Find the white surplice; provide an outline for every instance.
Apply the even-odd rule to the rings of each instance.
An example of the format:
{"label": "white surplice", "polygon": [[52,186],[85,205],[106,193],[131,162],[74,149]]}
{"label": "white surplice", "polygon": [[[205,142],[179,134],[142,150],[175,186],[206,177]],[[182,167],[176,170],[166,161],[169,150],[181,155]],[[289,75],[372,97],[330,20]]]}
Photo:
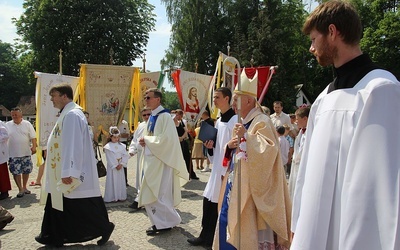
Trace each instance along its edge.
{"label": "white surplice", "polygon": [[118,170],[115,168],[120,164],[124,167],[126,167],[128,162],[128,154],[125,145],[119,142],[108,142],[104,147],[104,151],[106,156],[107,164],[107,170],[105,190],[104,197],[104,201],[106,202],[121,201],[126,200],[127,196],[125,178],[124,169],[122,168]]}
{"label": "white surplice", "polygon": [[302,151],[305,139],[305,131],[304,134],[302,130],[301,129],[296,137],[294,144],[294,149],[290,174],[289,181],[289,194],[292,201],[293,203],[294,191],[297,178],[300,161],[301,159]]}
{"label": "white surplice", "polygon": [[210,161],[213,165],[209,180],[204,191],[203,196],[213,203],[218,203],[221,188],[222,184],[222,177],[226,175],[227,168],[222,165],[224,157],[225,150],[225,146],[232,137],[233,131],[234,126],[238,121],[237,115],[233,115],[228,122],[222,122],[220,117],[216,122],[215,127],[218,131],[214,149],[213,156],[211,157],[209,156]]}
{"label": "white surplice", "polygon": [[129,154],[135,154],[137,155],[136,168],[136,178],[135,187],[139,193],[140,188],[140,184],[142,173],[141,175],[140,164],[142,157],[143,147],[139,144],[139,140],[142,136],[146,128],[147,124],[144,120],[138,126],[133,135],[130,146],[129,147]]}
{"label": "white surplice", "polygon": [[[87,121],[80,107],[71,101],[63,109],[49,138],[47,147],[48,149],[45,172],[46,179],[42,187],[41,200],[42,205],[46,203],[47,193],[51,193],[52,203],[53,208],[63,211],[62,196],[72,199],[79,198],[88,198],[101,196],[101,194],[97,172],[96,164],[96,160],[94,156],[92,140],[90,138]],[[73,177],[81,180],[82,184],[69,194],[62,194],[57,188],[56,183],[66,177]]]}
{"label": "white surplice", "polygon": [[399,204],[400,190],[400,132],[398,128],[400,124],[400,84],[391,73],[381,70],[372,70],[352,88],[338,89],[327,94],[327,88],[320,95],[312,106],[307,127],[306,138],[294,196],[301,195],[301,201],[293,205],[299,207],[299,216],[292,219],[297,225],[291,250],[326,249],[331,250],[371,249],[375,250],[400,249],[400,208]]}

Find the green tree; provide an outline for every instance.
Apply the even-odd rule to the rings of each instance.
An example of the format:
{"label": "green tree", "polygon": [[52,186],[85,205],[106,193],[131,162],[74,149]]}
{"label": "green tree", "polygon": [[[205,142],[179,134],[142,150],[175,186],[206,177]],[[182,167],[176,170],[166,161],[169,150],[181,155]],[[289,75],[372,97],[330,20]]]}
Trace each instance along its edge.
{"label": "green tree", "polygon": [[[8,108],[11,108],[17,105],[20,97],[24,95],[32,95],[34,92],[34,85],[29,85],[28,83],[27,66],[22,62],[25,62],[26,55],[24,55],[18,61],[17,57],[17,53],[11,45],[12,44],[0,42],[0,96],[1,104]],[[30,76],[33,77],[32,71]]]}
{"label": "green tree", "polygon": [[194,72],[196,69],[196,61],[198,64],[197,72],[205,74],[213,74],[215,69],[215,64],[219,55],[219,51],[223,50],[230,38],[232,33],[231,28],[229,25],[230,20],[226,14],[228,1],[224,0],[219,1],[211,0],[184,1],[178,0],[161,0],[166,6],[166,10],[169,20],[172,24],[172,32],[170,40],[170,44],[165,56],[161,63],[163,68],[175,67],[179,67],[185,70]]}
{"label": "green tree", "polygon": [[57,73],[59,69],[59,60],[58,53],[59,49],[63,49],[63,74],[72,75],[77,75],[79,68],[79,63],[110,64],[110,51],[113,51],[113,63],[120,65],[132,65],[133,61],[141,55],[148,41],[150,31],[154,30],[155,16],[152,12],[154,8],[147,0],[84,0],[80,1],[68,0],[26,0],[23,5],[25,12],[19,19],[14,19],[18,33],[22,38],[22,42],[27,43],[29,49],[32,53],[32,64],[35,70],[50,73]]}
{"label": "green tree", "polygon": [[180,109],[182,108],[179,102],[178,95],[177,97],[177,92],[171,92],[167,91],[163,93],[163,99],[162,103],[163,107],[167,108],[170,110]]}
{"label": "green tree", "polygon": [[364,28],[364,33],[361,42],[361,47],[364,52],[369,54],[374,62],[375,62],[380,66],[390,71],[400,80],[400,69],[397,64],[400,60],[400,48],[399,44],[400,38],[400,12],[399,14],[400,1],[394,0],[390,1],[378,0],[354,0],[353,2],[360,14]]}

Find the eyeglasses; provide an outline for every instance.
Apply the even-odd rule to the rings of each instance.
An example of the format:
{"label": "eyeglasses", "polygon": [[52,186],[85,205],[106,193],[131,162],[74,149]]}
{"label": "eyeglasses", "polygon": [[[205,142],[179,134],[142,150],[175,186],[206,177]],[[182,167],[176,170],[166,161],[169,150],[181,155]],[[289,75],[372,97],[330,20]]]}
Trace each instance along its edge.
{"label": "eyeglasses", "polygon": [[141,116],[145,117],[146,116],[150,116],[152,114],[144,114]]}

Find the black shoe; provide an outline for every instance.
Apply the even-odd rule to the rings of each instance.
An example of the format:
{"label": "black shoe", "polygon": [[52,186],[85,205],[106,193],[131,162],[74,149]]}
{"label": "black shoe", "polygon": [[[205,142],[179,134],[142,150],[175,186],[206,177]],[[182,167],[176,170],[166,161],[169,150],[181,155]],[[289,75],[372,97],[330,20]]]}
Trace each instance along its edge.
{"label": "black shoe", "polygon": [[190,244],[194,246],[198,246],[203,244],[206,242],[200,237],[193,237],[195,238],[190,238],[186,240],[190,243]]}
{"label": "black shoe", "polygon": [[138,202],[134,201],[131,205],[127,206],[130,208],[135,209],[139,209],[138,204]]}
{"label": "black shoe", "polygon": [[138,204],[138,202],[134,201],[131,205],[127,206],[132,209],[134,210],[131,212],[135,212],[138,211],[144,207],[139,207]]}
{"label": "black shoe", "polygon": [[51,242],[53,241],[49,238],[51,237],[44,237],[41,235],[37,236],[36,235],[35,239],[37,242],[44,245],[58,247],[62,247],[63,245],[63,243],[57,243]]}
{"label": "black shoe", "polygon": [[0,223],[0,230],[2,230],[7,224],[11,223],[14,219],[14,218],[11,214],[7,213],[8,215],[8,217],[2,221]]}
{"label": "black shoe", "polygon": [[199,180],[199,177],[195,176],[194,177],[190,177],[190,179],[197,180]]}
{"label": "black shoe", "polygon": [[150,227],[146,230],[146,234],[149,235],[154,235],[160,232],[167,231],[171,230],[171,228],[157,229],[155,225],[154,225]]}
{"label": "black shoe", "polygon": [[3,200],[9,197],[9,193],[7,192],[2,192],[0,195],[0,200]]}
{"label": "black shoe", "polygon": [[108,241],[115,227],[115,226],[111,221],[109,224],[110,226],[108,230],[105,235],[103,235],[101,239],[97,241],[97,245],[101,246],[102,245],[106,244]]}

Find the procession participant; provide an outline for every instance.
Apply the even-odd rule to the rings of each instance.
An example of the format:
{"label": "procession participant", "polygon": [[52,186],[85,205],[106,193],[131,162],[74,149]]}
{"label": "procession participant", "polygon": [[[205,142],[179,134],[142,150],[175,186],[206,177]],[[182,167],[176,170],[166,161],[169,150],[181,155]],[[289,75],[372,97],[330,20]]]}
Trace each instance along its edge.
{"label": "procession participant", "polygon": [[175,208],[181,201],[181,186],[185,184],[188,180],[188,173],[186,169],[175,126],[172,118],[168,111],[161,106],[162,95],[161,91],[155,88],[151,88],[146,91],[145,99],[146,107],[152,110],[152,114],[147,123],[147,129],[139,140],[139,144],[144,148],[143,158],[141,167],[143,174],[138,200],[138,206],[145,206],[146,211],[151,222],[152,226],[146,230],[147,235],[154,235],[162,231],[169,230],[181,222],[181,218]]}
{"label": "procession participant", "polygon": [[231,108],[230,104],[232,96],[232,93],[230,89],[226,87],[222,87],[215,90],[213,98],[215,107],[219,109],[221,113],[221,117],[216,121],[215,126],[218,130],[215,143],[213,140],[205,141],[204,144],[208,150],[209,158],[213,165],[210,176],[203,194],[203,205],[202,228],[199,237],[194,237],[187,240],[191,245],[202,245],[211,246],[213,243],[216,225],[218,218],[218,202],[223,178],[226,174],[227,168],[222,166],[224,155],[224,148],[226,144],[230,139],[232,135],[234,125],[237,120],[234,110]]}
{"label": "procession participant", "polygon": [[[310,108],[308,107],[302,107],[298,109],[297,109],[295,113],[296,119],[297,124],[299,129],[300,129],[294,143],[294,150],[292,162],[292,167],[289,179],[289,184],[288,186],[289,190],[289,194],[292,201],[293,202],[295,186],[296,186],[296,182],[298,174],[299,166],[301,159],[303,147],[305,139],[305,136],[308,119]],[[292,212],[293,214],[293,209]]]}
{"label": "procession participant", "polygon": [[192,179],[197,180],[199,179],[193,169],[193,166],[191,162],[191,154],[190,152],[188,138],[189,140],[189,132],[182,119],[184,114],[182,110],[177,108],[175,117],[173,119],[174,122],[177,130],[178,137],[179,139],[182,152],[186,165],[187,170],[189,173],[189,179],[194,180]]}
{"label": "procession participant", "polygon": [[45,189],[40,201],[46,203],[40,235],[34,238],[38,243],[60,247],[65,243],[72,243],[89,241],[101,236],[103,237],[96,243],[103,246],[108,240],[114,228],[114,224],[109,221],[107,211],[100,190],[95,158],[89,132],[87,121],[80,107],[73,102],[73,90],[69,84],[61,84],[52,87],[49,92],[54,107],[60,109],[60,114],[48,140],[47,150]]}
{"label": "procession participant", "polygon": [[7,163],[8,159],[8,155],[9,155],[7,142],[9,137],[7,129],[2,121],[0,121],[0,193],[1,191],[0,197],[0,201],[9,197],[9,195],[8,191],[11,190],[11,184],[9,176]]}
{"label": "procession participant", "polygon": [[321,66],[332,65],[337,77],[329,84],[312,105],[308,121],[306,137],[295,190],[295,196],[301,194],[300,204],[294,206],[299,206],[299,215],[292,220],[297,223],[291,250],[308,249],[400,249],[399,197],[400,189],[400,155],[398,151],[400,147],[400,132],[397,128],[400,124],[400,118],[397,114],[400,109],[400,84],[394,75],[374,65],[368,55],[364,54],[360,48],[360,40],[362,36],[362,27],[360,19],[354,7],[348,1],[327,1],[318,6],[305,21],[303,32],[311,37],[310,51]]}
{"label": "procession participant", "polygon": [[[229,166],[229,174],[226,178],[226,183],[215,241],[213,249],[288,249],[290,245],[290,215],[291,207],[284,170],[280,154],[279,140],[274,126],[271,120],[262,110],[257,103],[257,73],[250,81],[244,71],[241,76],[241,90],[235,89],[233,100],[233,107],[236,112],[240,109],[242,123],[235,123],[233,137],[227,144],[224,162]],[[234,166],[236,161],[240,161],[241,175]],[[239,200],[238,196],[239,190],[241,195],[239,208]],[[240,190],[238,182],[239,176],[241,181]],[[242,139],[238,142],[238,136]],[[237,159],[232,159],[233,155]],[[277,237],[275,241],[274,233]],[[239,97],[241,106],[239,106]]]}
{"label": "procession participant", "polygon": [[282,101],[274,101],[273,106],[275,113],[271,114],[270,117],[275,127],[282,126],[286,124],[290,126],[291,126],[291,123],[289,115],[283,112],[283,105]]}
{"label": "procession participant", "polygon": [[[120,137],[120,142],[124,144],[125,145],[125,149],[127,149],[128,145],[128,141],[130,136],[130,131],[128,122],[124,120],[123,119],[118,127],[118,128],[121,134]],[[125,174],[125,182],[127,188],[129,186],[128,182],[127,167],[126,165],[123,169],[123,170]]]}
{"label": "procession participant", "polygon": [[106,186],[105,184],[104,201],[107,202],[112,202],[125,201],[127,198],[127,194],[125,182],[125,174],[123,168],[127,165],[128,161],[128,154],[126,150],[126,146],[120,142],[120,132],[117,127],[110,127],[109,132],[109,136],[108,143],[104,147],[104,151],[106,155],[107,165]]}
{"label": "procession participant", "polygon": [[[143,120],[138,126],[133,135],[130,146],[128,151],[130,156],[133,157],[131,156],[137,155],[136,168],[136,172],[135,187],[138,193],[140,192],[140,183],[142,174],[141,173],[140,169],[140,165],[142,158],[143,147],[139,145],[139,140],[142,136],[145,130],[146,130],[147,122],[151,114],[151,110],[147,108],[143,108],[141,112]],[[134,201],[129,207],[135,210],[139,209],[137,199],[138,201],[138,196],[137,194]]]}
{"label": "procession participant", "polygon": [[[202,121],[208,123],[209,125],[214,127],[215,125],[215,123],[213,119],[211,118],[208,110],[204,110],[201,117]],[[208,156],[208,150],[203,143],[203,153],[206,159],[206,167],[200,171],[203,172],[211,172],[210,164],[210,160]]]}
{"label": "procession participant", "polygon": [[32,171],[33,167],[31,155],[36,153],[37,142],[36,138],[36,134],[32,124],[28,121],[23,119],[22,112],[20,108],[16,107],[11,109],[12,121],[7,122],[6,125],[9,136],[8,143],[9,155],[9,159],[8,164],[10,172],[13,174],[14,180],[19,190],[17,197],[20,198],[27,194],[32,193],[27,188],[27,184],[29,176]]}

